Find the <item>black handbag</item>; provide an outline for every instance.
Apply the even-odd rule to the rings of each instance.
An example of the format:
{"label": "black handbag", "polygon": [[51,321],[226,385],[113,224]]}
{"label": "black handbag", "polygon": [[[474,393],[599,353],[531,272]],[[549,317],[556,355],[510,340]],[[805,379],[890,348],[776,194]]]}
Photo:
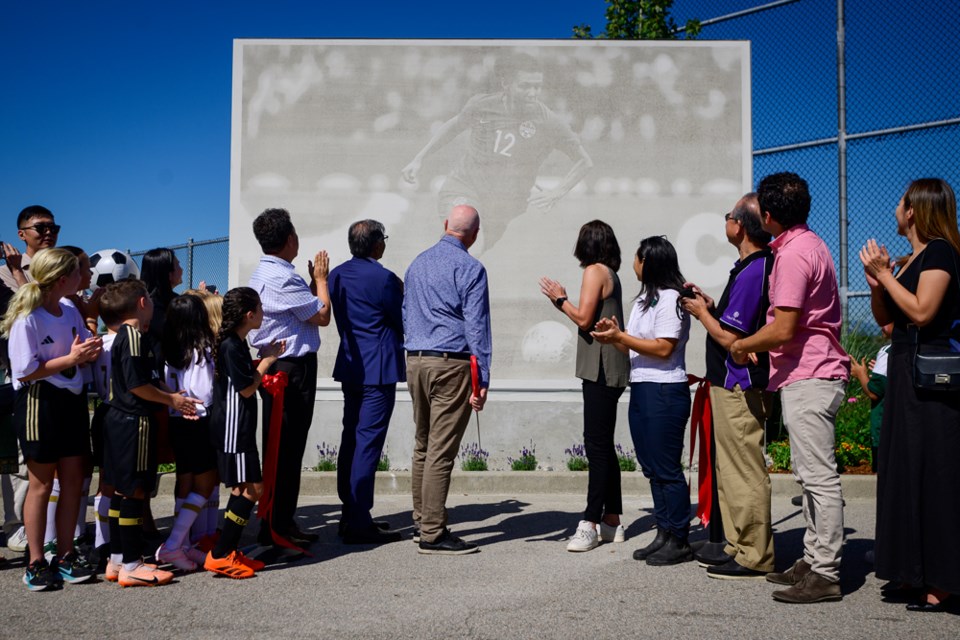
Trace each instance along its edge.
{"label": "black handbag", "polygon": [[[954,351],[920,351],[919,329],[914,325],[908,325],[914,347],[913,371],[914,375],[914,387],[919,390],[938,391],[960,391],[960,352]],[[960,290],[960,273],[957,269],[956,256],[954,256],[955,276]]]}

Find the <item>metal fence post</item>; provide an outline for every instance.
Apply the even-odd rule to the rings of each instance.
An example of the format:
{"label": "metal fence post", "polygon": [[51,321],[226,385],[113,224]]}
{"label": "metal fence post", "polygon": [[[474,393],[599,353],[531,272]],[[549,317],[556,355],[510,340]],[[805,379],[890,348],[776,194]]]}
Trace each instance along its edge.
{"label": "metal fence post", "polygon": [[846,117],[845,48],[844,0],[837,0],[837,68],[838,152],[839,258],[839,291],[843,323],[848,321],[848,288],[847,191],[847,160]]}
{"label": "metal fence post", "polygon": [[190,289],[194,288],[193,270],[194,264],[194,245],[193,238],[188,238],[187,243],[188,281]]}

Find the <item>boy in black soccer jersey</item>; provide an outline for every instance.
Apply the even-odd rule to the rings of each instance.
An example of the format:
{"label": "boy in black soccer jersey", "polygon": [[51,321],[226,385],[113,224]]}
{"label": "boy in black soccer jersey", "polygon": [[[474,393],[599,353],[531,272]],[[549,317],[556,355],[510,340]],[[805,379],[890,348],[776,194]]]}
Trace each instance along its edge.
{"label": "boy in black soccer jersey", "polygon": [[195,416],[197,399],[185,397],[166,388],[146,334],[153,311],[153,305],[143,282],[136,280],[125,280],[108,286],[101,300],[101,305],[113,310],[121,321],[111,351],[111,373],[108,408],[103,420],[104,438],[104,462],[109,471],[116,491],[111,503],[111,529],[119,534],[122,551],[122,563],[118,568],[112,557],[105,574],[108,580],[115,574],[121,586],[153,586],[170,582],[174,574],[144,563],[142,559],[142,533],[141,529],[144,499],[155,487],[157,472],[156,449],[156,429],[153,417],[160,405],[171,406],[186,417]]}

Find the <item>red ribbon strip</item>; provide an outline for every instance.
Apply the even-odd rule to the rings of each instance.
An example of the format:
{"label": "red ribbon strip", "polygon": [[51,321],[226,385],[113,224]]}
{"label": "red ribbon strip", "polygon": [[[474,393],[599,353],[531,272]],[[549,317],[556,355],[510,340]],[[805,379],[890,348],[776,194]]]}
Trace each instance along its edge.
{"label": "red ribbon strip", "polygon": [[471,371],[472,391],[473,395],[477,398],[480,394],[479,371],[477,356],[471,354],[470,359]]}
{"label": "red ribbon strip", "polygon": [[697,384],[692,410],[690,435],[689,464],[692,469],[693,458],[698,432],[700,437],[698,476],[698,498],[697,515],[704,527],[708,526],[711,518],[712,500],[712,439],[711,435],[712,423],[712,414],[709,394],[710,384],[706,379],[688,373],[688,382],[690,386]]}
{"label": "red ribbon strip", "polygon": [[[284,402],[284,391],[288,384],[287,372],[279,371],[274,374],[266,374],[262,376],[261,384],[264,390],[271,395],[273,399],[271,409],[267,446],[264,454],[263,477],[263,493],[258,504],[258,515],[261,521],[271,524],[271,518],[276,486],[276,479]],[[294,550],[312,556],[309,552],[279,534],[270,526],[271,537],[276,545]]]}

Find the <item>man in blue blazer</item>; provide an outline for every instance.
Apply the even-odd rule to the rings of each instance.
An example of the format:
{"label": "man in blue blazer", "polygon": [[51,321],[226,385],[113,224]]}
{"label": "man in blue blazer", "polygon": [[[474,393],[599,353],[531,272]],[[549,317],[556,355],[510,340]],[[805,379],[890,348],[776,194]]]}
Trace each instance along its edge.
{"label": "man in blue blazer", "polygon": [[402,313],[403,287],[401,280],[378,262],[385,250],[387,237],[382,224],[374,220],[361,220],[349,227],[348,242],[352,258],[331,271],[329,277],[331,304],[341,342],[332,377],[341,383],[344,399],[343,433],[339,452],[337,474],[338,493],[343,505],[340,530],[346,544],[379,544],[401,540],[400,533],[385,531],[385,523],[374,523],[371,514],[374,498],[375,472],[380,459],[395,401],[396,383],[407,379],[403,345]]}

